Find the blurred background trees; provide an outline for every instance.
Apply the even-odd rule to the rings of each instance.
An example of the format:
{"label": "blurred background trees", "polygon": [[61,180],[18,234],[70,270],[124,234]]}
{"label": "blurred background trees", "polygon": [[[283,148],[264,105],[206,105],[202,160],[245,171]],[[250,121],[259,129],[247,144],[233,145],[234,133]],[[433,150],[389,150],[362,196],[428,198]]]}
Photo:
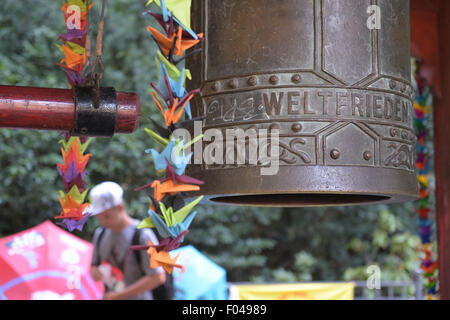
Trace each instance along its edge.
{"label": "blurred background trees", "polygon": [[[419,267],[417,216],[414,210],[414,203],[407,204],[316,208],[269,208],[197,206],[199,212],[184,243],[192,244],[228,271],[228,281],[280,282],[354,280],[366,280],[366,267],[374,263],[380,266],[383,280],[409,280],[412,271]],[[161,119],[149,95],[149,81],[155,80],[156,72],[153,58],[156,48],[145,28],[153,20],[141,15],[146,1],[110,0],[107,9],[103,51],[104,55],[105,73],[102,85],[113,86],[118,90],[136,92],[141,98],[143,113],[140,129],[132,135],[118,135],[110,139],[96,138],[87,149],[93,156],[87,166],[89,186],[108,180],[116,181],[125,188],[125,197],[129,214],[139,219],[146,217],[149,200],[144,191],[136,192],[135,188],[147,183],[155,173],[151,159],[143,150],[155,146],[142,129],[153,126],[147,116]],[[5,236],[28,228],[56,216],[60,209],[56,192],[63,187],[55,165],[60,161],[59,132],[27,131],[0,129],[0,236]],[[1,84],[10,85],[67,88],[65,75],[56,64],[62,57],[56,46],[58,35],[64,31],[64,20],[60,9],[62,1],[3,0],[0,16],[0,70]],[[96,218],[90,218],[84,231],[75,234],[89,240],[98,224]],[[95,26],[99,16],[100,1],[90,14]]]}

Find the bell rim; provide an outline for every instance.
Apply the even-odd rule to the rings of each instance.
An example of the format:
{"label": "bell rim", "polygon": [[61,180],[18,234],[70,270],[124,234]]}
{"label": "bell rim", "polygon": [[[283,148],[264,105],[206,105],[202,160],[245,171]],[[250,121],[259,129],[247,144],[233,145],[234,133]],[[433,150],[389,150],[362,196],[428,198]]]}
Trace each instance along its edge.
{"label": "bell rim", "polygon": [[[406,202],[413,201],[419,198],[416,174],[407,170],[388,168],[377,168],[346,166],[280,166],[278,174],[273,176],[263,176],[256,174],[260,167],[233,168],[214,170],[201,170],[199,166],[189,166],[188,174],[205,182],[201,187],[201,191],[187,193],[188,199],[203,195],[202,204],[268,207],[320,207],[383,204]],[[336,201],[332,201],[332,196],[336,197]],[[302,181],[302,176],[309,178]],[[350,182],[344,187],[343,182]],[[257,180],[260,184],[254,184]],[[297,194],[298,200],[294,199]],[[306,198],[309,194],[311,199]]]}

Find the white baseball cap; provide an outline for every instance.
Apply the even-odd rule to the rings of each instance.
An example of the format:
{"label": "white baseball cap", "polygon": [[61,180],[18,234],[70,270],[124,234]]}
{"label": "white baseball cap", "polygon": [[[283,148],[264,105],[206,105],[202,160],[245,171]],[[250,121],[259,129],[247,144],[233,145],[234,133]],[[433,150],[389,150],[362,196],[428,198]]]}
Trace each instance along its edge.
{"label": "white baseball cap", "polygon": [[121,186],[114,182],[108,181],[99,184],[93,188],[90,192],[90,197],[91,203],[89,208],[89,212],[93,215],[99,214],[107,210],[117,206],[123,203],[123,190]]}

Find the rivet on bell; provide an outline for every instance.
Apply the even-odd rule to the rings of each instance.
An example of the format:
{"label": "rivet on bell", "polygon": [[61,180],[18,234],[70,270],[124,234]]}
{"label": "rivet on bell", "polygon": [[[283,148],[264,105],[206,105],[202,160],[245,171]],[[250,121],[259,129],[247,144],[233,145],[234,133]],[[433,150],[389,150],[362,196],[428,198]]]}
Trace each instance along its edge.
{"label": "rivet on bell", "polygon": [[300,123],[296,123],[291,126],[293,127],[291,127],[293,132],[300,132],[302,129],[302,125]]}
{"label": "rivet on bell", "polygon": [[390,80],[389,85],[391,89],[394,89],[395,88],[397,84],[396,85],[396,81],[392,80]]}
{"label": "rivet on bell", "polygon": [[219,90],[219,86],[218,82],[216,82],[212,84],[211,87],[212,90],[217,91]]}
{"label": "rivet on bell", "polygon": [[372,155],[370,151],[365,151],[363,154],[363,158],[367,161],[371,159]]}
{"label": "rivet on bell", "polygon": [[293,83],[299,83],[301,80],[301,76],[298,74],[294,74],[291,79]]}
{"label": "rivet on bell", "polygon": [[254,76],[250,77],[248,80],[248,84],[251,86],[255,86],[257,83],[257,78]]}
{"label": "rivet on bell", "polygon": [[391,137],[394,137],[398,135],[398,129],[394,128],[392,128],[391,127],[390,132]]}
{"label": "rivet on bell", "polygon": [[277,84],[278,82],[278,77],[274,75],[269,78],[269,82],[272,84]]}
{"label": "rivet on bell", "polygon": [[335,149],[333,149],[332,151],[331,149],[330,156],[331,158],[335,160],[336,160],[340,157],[340,153],[339,150]]}
{"label": "rivet on bell", "polygon": [[235,89],[237,86],[237,80],[235,79],[233,79],[228,82],[228,86],[233,89]]}

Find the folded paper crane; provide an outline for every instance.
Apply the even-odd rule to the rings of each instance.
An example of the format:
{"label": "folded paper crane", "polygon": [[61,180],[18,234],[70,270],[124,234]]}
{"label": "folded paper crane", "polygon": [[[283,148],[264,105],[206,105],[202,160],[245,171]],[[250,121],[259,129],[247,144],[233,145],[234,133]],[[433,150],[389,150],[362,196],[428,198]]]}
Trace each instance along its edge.
{"label": "folded paper crane", "polygon": [[[191,212],[196,204],[200,203],[202,196],[186,205],[181,193],[191,191],[198,191],[203,181],[184,175],[185,169],[193,154],[185,155],[185,149],[200,139],[202,135],[185,144],[182,139],[173,139],[172,134],[177,128],[190,125],[193,121],[190,106],[190,101],[199,90],[187,91],[184,86],[186,78],[191,79],[190,71],[183,68],[179,70],[177,64],[187,56],[183,53],[202,40],[203,34],[196,34],[190,28],[190,0],[149,0],[147,6],[154,3],[161,8],[162,14],[158,14],[147,11],[143,13],[154,17],[164,30],[165,34],[150,26],[146,27],[160,50],[155,58],[157,65],[159,84],[150,83],[152,89],[151,94],[154,101],[163,116],[166,128],[151,119],[155,126],[157,132],[149,129],[144,130],[164,149],[160,152],[154,149],[147,149],[145,153],[151,153],[156,171],[165,170],[165,179],[155,179],[151,182],[137,189],[154,188],[150,196],[152,202],[148,211],[149,217],[141,221],[137,228],[155,228],[162,239],[159,245],[149,242],[148,246],[135,246],[134,250],[142,250],[146,249],[150,257],[150,264],[152,268],[161,266],[170,274],[175,267],[184,270],[183,266],[175,263],[179,255],[172,258],[168,252],[179,247],[188,231],[190,225],[197,213],[196,211]],[[189,120],[181,121],[183,113]],[[181,57],[178,61],[173,59],[173,55]]]}
{"label": "folded paper crane", "polygon": [[54,219],[64,219],[58,224],[65,227],[70,231],[77,229],[81,231],[90,214],[87,210],[90,203],[84,202],[88,191],[85,187],[85,183],[83,179],[86,174],[84,170],[87,163],[91,155],[89,154],[83,154],[90,142],[90,139],[84,139],[82,143],[79,137],[70,137],[66,136],[66,140],[59,140],[62,145],[61,151],[64,163],[58,163],[57,166],[58,171],[62,178],[65,186],[64,192],[60,190],[58,196],[62,209],[61,213]]}
{"label": "folded paper crane", "polygon": [[149,241],[150,248],[147,251],[150,257],[150,267],[152,268],[156,268],[161,266],[167,273],[171,274],[173,270],[174,267],[180,268],[182,273],[183,271],[184,273],[184,268],[182,265],[176,264],[176,260],[178,259],[179,253],[175,258],[171,258],[169,253],[165,251],[161,251],[157,252],[155,248],[151,246],[153,242]]}

